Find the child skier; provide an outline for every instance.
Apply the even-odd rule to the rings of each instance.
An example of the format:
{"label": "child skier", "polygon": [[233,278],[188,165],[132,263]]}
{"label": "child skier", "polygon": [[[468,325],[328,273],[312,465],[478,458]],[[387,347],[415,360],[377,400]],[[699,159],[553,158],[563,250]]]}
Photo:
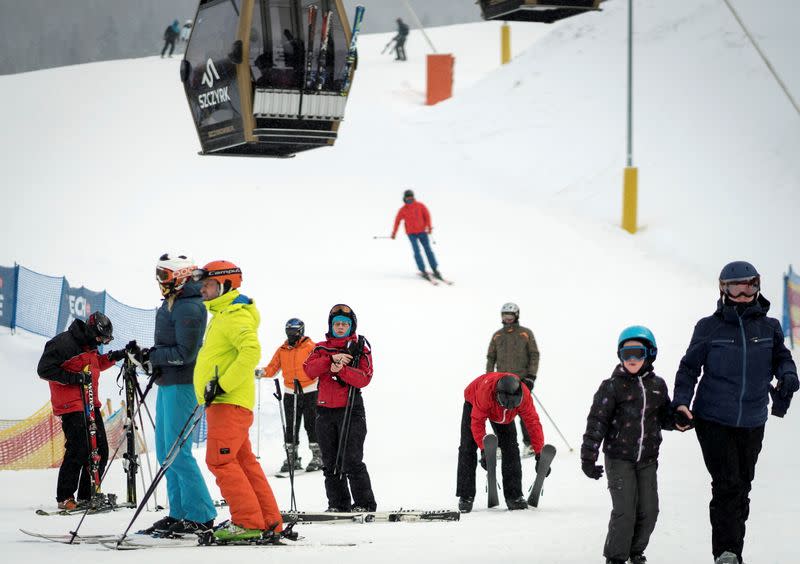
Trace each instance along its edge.
{"label": "child skier", "polygon": [[[304,323],[300,319],[292,318],[284,325],[287,339],[275,352],[269,364],[263,369],[257,370],[257,376],[271,378],[280,370],[283,374],[284,386],[283,402],[286,415],[286,424],[285,442],[289,455],[281,467],[280,472],[288,472],[293,458],[295,470],[302,469],[301,459],[297,454],[299,443],[299,437],[295,437],[295,420],[298,427],[302,419],[308,437],[309,447],[312,452],[312,458],[306,468],[307,472],[319,470],[322,466],[321,453],[315,429],[318,380],[310,378],[302,366],[315,347],[314,341],[304,335]],[[294,381],[297,380],[302,389],[302,394],[295,399]],[[297,401],[297,413],[293,410]]]}
{"label": "child skier", "polygon": [[588,418],[581,451],[582,471],[590,478],[597,480],[603,475],[603,467],[596,464],[601,442],[605,456],[605,466],[612,503],[612,509],[604,551],[607,564],[643,564],[647,562],[644,552],[654,529],[659,511],[657,485],[658,456],[662,429],[672,429],[675,424],[666,382],[654,373],[653,366],[657,353],[656,341],[651,331],[644,326],[631,326],[622,331],[618,340],[617,355],[620,361],[610,378],[603,381],[595,395]]}

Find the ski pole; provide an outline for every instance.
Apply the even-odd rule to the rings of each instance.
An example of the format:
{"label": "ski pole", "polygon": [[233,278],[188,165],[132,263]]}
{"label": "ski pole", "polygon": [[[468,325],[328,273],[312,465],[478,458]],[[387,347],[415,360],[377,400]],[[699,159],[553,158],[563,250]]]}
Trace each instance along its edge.
{"label": "ski pole", "polygon": [[355,390],[354,386],[349,386],[347,403],[343,417],[343,421],[340,433],[336,459],[334,467],[333,474],[341,477],[344,473],[344,460],[346,445],[349,435],[349,426],[351,418],[353,402],[354,402]]}
{"label": "ski pole", "polygon": [[569,449],[570,452],[573,452],[573,449],[550,415],[549,414],[544,406],[536,395],[536,394],[531,391],[531,394],[547,417],[550,422],[554,427],[562,439]]}
{"label": "ski pole", "polygon": [[292,465],[293,469],[297,458],[297,453],[299,445],[298,429],[299,427],[298,406],[299,395],[298,393],[299,381],[294,378],[293,385],[294,390],[293,399],[293,418],[292,437],[294,445]]}
{"label": "ski pole", "polygon": [[385,54],[386,52],[389,48],[391,44],[395,42],[395,40],[393,37],[386,45],[381,52],[381,54]]}
{"label": "ski pole", "polygon": [[261,378],[258,374],[260,373],[256,369],[257,402],[257,417],[256,424],[257,428],[256,447],[256,458],[260,460],[260,438],[261,434],[260,431],[261,409],[261,387],[260,382]]}
{"label": "ski pole", "polygon": [[296,504],[294,488],[294,470],[292,458],[289,452],[288,444],[286,440],[286,432],[287,426],[282,398],[281,383],[276,377],[275,382],[276,391],[273,395],[279,401],[279,410],[284,440],[284,448],[287,461],[290,462],[289,469],[290,491],[290,505],[291,511],[296,511]]}
{"label": "ski pole", "polygon": [[392,239],[392,237],[390,236],[381,236],[375,235],[377,236],[373,236],[373,239]]}

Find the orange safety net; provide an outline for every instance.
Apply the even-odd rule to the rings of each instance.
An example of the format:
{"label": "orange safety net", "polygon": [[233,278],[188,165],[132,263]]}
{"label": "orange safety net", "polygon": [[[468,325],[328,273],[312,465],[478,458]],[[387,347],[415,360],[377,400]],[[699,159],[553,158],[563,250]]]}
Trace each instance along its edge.
{"label": "orange safety net", "polygon": [[[65,440],[59,418],[53,415],[51,406],[49,402],[30,417],[24,420],[0,420],[0,470],[38,469],[60,467],[64,454],[64,446]],[[124,408],[120,408],[104,420],[110,453],[122,442],[125,434],[125,417]],[[137,452],[147,452],[142,440],[137,432]],[[121,457],[125,450],[124,446],[117,452],[117,458]]]}

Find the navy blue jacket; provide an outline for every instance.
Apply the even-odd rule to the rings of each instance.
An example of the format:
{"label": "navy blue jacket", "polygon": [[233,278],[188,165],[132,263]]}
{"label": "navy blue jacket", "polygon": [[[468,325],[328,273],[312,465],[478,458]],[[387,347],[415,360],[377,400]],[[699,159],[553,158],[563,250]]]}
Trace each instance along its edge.
{"label": "navy blue jacket", "polygon": [[790,351],[786,348],[780,322],[767,316],[770,304],[762,295],[739,316],[734,305],[725,305],[720,298],[715,314],[700,320],[696,325],[690,344],[676,374],[673,406],[689,405],[694,395],[692,411],[695,416],[729,426],[747,428],[759,427],[766,422],[770,383],[774,376],[780,378],[789,373],[797,373]]}
{"label": "navy blue jacket", "polygon": [[646,464],[657,460],[662,439],[661,429],[670,430],[674,428],[674,420],[666,383],[649,368],[643,368],[640,375],[632,375],[624,370],[621,365],[617,365],[611,377],[603,381],[594,396],[589,415],[581,449],[581,460],[594,463],[598,459],[600,446],[603,442],[603,450],[609,457]]}
{"label": "navy blue jacket", "polygon": [[155,328],[154,348],[150,352],[150,360],[154,369],[161,372],[157,382],[160,386],[180,384],[193,384],[193,373],[198,352],[201,346],[207,320],[207,310],[200,295],[200,283],[188,282],[180,293],[172,301],[165,299],[157,312]]}

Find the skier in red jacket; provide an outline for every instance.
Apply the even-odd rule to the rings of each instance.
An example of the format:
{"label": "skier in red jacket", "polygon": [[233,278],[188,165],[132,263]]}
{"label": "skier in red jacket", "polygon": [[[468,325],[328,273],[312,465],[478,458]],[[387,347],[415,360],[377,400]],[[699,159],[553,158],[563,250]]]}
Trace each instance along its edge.
{"label": "skier in red jacket", "polygon": [[514,420],[519,414],[531,436],[531,444],[538,462],[544,443],[542,428],[529,390],[514,373],[490,372],[479,377],[469,384],[464,391],[465,402],[463,408],[459,451],[456,494],[459,498],[459,510],[465,514],[471,511],[476,489],[475,484],[475,472],[478,458],[475,450],[480,449],[480,463],[485,470],[486,464],[483,442],[486,431],[486,420],[490,422],[498,441],[498,445],[502,453],[502,467],[503,489],[509,510],[527,509],[527,499],[523,496],[521,483],[522,475],[519,447]]}
{"label": "skier in red jacket", "polygon": [[438,268],[438,263],[430,245],[429,235],[432,231],[432,227],[430,214],[426,206],[420,202],[416,201],[412,190],[408,189],[404,193],[403,197],[404,205],[397,213],[392,231],[391,238],[395,239],[401,221],[405,221],[405,229],[411,243],[416,263],[422,277],[431,280],[431,274],[427,272],[420,251],[420,243],[424,250],[431,268],[433,277],[443,280]]}

